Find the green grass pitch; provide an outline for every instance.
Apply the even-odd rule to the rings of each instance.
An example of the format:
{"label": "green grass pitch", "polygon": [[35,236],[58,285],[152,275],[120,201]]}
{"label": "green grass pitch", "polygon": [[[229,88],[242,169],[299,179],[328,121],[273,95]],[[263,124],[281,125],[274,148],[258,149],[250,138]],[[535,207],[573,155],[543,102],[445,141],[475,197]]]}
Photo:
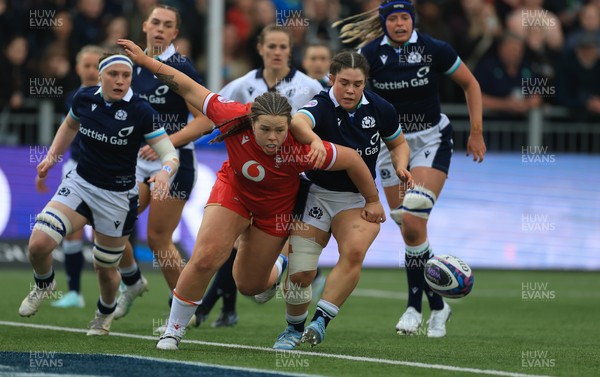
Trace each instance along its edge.
{"label": "green grass pitch", "polygon": [[[447,326],[448,334],[444,339],[428,339],[425,334],[425,325],[419,335],[409,337],[396,335],[394,327],[406,304],[405,297],[406,284],[404,270],[364,270],[358,287],[329,326],[323,343],[313,348],[303,344],[299,353],[275,352],[269,349],[284,326],[284,303],[281,295],[261,307],[245,297],[238,297],[239,324],[232,328],[211,328],[210,323],[218,316],[220,301],[202,327],[189,329],[177,352],[156,351],[153,328],[164,321],[168,314],[168,291],[161,274],[155,269],[146,268],[144,272],[150,283],[150,291],[137,301],[127,317],[113,322],[111,332],[150,337],[111,336],[100,338],[87,338],[84,333],[16,326],[11,323],[48,325],[66,328],[84,329],[93,316],[99,289],[94,273],[86,269],[82,283],[87,306],[83,309],[57,309],[45,302],[37,314],[30,318],[20,318],[17,310],[33,279],[30,270],[0,270],[1,301],[0,308],[0,351],[126,354],[270,370],[277,372],[340,376],[405,376],[522,375],[587,376],[600,375],[600,280],[597,272],[514,271],[475,271],[475,287],[468,297],[458,300],[447,300],[454,312]],[[66,289],[64,273],[58,270],[59,291]],[[428,306],[424,298],[424,319],[429,317]],[[309,320],[314,310],[313,304],[309,310]],[[206,343],[188,343],[189,339]]]}

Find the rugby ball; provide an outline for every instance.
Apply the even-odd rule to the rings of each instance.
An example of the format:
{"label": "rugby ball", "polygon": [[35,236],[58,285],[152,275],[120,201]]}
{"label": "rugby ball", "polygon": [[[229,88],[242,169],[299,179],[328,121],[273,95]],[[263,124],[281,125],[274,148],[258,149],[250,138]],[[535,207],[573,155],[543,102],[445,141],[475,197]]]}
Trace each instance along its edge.
{"label": "rugby ball", "polygon": [[458,298],[466,296],[472,289],[474,281],[474,277],[471,268],[463,261],[455,256],[447,255],[433,256],[426,264],[424,272],[425,280],[432,290],[442,296],[448,298]]}

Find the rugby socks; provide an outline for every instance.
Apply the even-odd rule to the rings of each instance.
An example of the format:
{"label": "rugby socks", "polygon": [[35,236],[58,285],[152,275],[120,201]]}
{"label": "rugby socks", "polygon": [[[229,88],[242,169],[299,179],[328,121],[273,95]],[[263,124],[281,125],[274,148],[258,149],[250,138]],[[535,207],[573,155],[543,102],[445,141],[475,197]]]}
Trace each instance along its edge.
{"label": "rugby socks", "polygon": [[317,305],[316,311],[311,321],[316,321],[319,317],[323,317],[325,322],[325,326],[326,328],[330,320],[336,317],[340,309],[335,305],[323,299],[320,299]]}
{"label": "rugby socks", "polygon": [[55,276],[54,271],[52,268],[48,273],[44,274],[37,274],[34,270],[34,277],[35,283],[38,287],[42,289],[46,288],[51,285],[53,281]]}
{"label": "rugby socks", "polygon": [[101,297],[99,297],[97,304],[98,311],[102,314],[106,315],[111,314],[116,310],[117,303],[116,299],[112,304],[107,304],[103,301]]}
{"label": "rugby socks", "polygon": [[290,315],[290,314],[286,312],[286,320],[288,324],[288,325],[293,326],[294,329],[299,332],[303,332],[305,327],[305,322],[307,318],[308,314],[308,310],[306,312],[300,315],[296,316]]}
{"label": "rugby socks", "polygon": [[[430,310],[442,310],[444,307],[444,302],[442,297],[438,294],[432,291],[428,284],[424,284],[424,290],[429,302]],[[430,251],[430,255],[429,258],[434,257],[433,252]]]}
{"label": "rugby socks", "polygon": [[179,337],[183,336],[186,327],[196,310],[197,306],[201,304],[202,300],[196,302],[188,300],[178,295],[174,289],[173,294],[173,301],[170,312],[167,328],[163,336],[168,335],[175,335]]}
{"label": "rugby socks", "polygon": [[430,246],[427,239],[423,244],[415,246],[410,246],[406,245],[405,250],[405,266],[408,283],[408,301],[407,306],[412,307],[420,313],[422,310],[422,297],[425,284],[424,272],[424,268],[430,254]]}
{"label": "rugby socks", "polygon": [[141,272],[138,265],[134,262],[131,266],[124,268],[118,268],[121,274],[122,280],[125,285],[130,286],[136,284],[141,278]]}
{"label": "rugby socks", "polygon": [[69,240],[63,240],[63,247],[65,258],[64,264],[67,277],[67,280],[69,291],[74,291],[78,293],[80,292],[81,273],[84,265],[84,258],[82,250],[83,248],[83,240],[77,240],[71,241]]}

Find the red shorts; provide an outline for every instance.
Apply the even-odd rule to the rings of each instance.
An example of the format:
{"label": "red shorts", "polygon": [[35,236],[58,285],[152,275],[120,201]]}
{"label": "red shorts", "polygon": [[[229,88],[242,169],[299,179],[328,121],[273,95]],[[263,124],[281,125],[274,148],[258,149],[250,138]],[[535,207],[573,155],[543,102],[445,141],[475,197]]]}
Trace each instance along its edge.
{"label": "red shorts", "polygon": [[264,216],[256,216],[244,205],[236,195],[233,188],[225,174],[218,174],[217,179],[212,189],[209,197],[205,206],[214,205],[218,205],[231,210],[243,217],[250,220],[251,224],[267,234],[277,237],[285,238],[289,235],[291,216],[282,215]]}

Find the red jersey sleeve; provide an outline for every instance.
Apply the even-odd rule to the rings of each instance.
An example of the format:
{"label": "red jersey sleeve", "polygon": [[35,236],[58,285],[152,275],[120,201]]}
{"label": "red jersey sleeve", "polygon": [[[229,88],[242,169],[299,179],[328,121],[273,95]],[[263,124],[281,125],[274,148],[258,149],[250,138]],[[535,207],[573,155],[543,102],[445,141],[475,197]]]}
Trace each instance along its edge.
{"label": "red jersey sleeve", "polygon": [[[218,126],[230,120],[249,114],[251,107],[251,103],[244,104],[231,100],[225,98],[215,93],[210,93],[204,101],[203,110],[202,112]],[[221,133],[226,132],[232,126],[236,124],[236,122],[232,122],[220,128]]]}
{"label": "red jersey sleeve", "polygon": [[[337,151],[336,146],[332,143],[326,141],[322,141],[326,151],[326,157],[324,162],[320,169],[323,170],[329,170],[334,164],[337,158]],[[302,145],[304,155],[307,155],[310,151],[310,145]],[[312,164],[307,164],[304,170],[314,169],[314,163]]]}
{"label": "red jersey sleeve", "polygon": [[333,165],[335,164],[337,157],[337,151],[336,146],[332,143],[327,141],[323,141],[324,146],[326,151],[326,157],[324,162],[321,168],[323,170],[330,170]]}

